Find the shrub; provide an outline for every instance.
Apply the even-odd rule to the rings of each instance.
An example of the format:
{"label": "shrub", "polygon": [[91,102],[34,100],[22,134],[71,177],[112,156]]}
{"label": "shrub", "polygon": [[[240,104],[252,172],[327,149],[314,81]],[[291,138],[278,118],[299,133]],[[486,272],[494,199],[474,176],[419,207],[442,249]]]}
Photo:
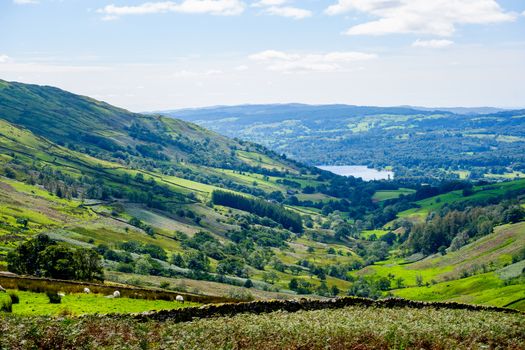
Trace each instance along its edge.
{"label": "shrub", "polygon": [[239,300],[244,301],[250,301],[254,300],[254,298],[251,292],[245,289],[241,289],[233,288],[228,291],[228,297]]}
{"label": "shrub", "polygon": [[59,304],[61,303],[61,299],[60,294],[59,296],[57,292],[47,291],[46,294],[48,298],[50,303],[53,304]]}
{"label": "shrub", "polygon": [[164,281],[160,283],[160,288],[165,289],[169,288],[170,284],[169,282]]}
{"label": "shrub", "polygon": [[6,299],[2,301],[0,301],[0,311],[5,312],[11,313],[12,311],[12,302],[10,299]]}
{"label": "shrub", "polygon": [[14,292],[9,292],[9,296],[12,303],[13,304],[19,304],[19,298],[18,294],[17,294]]}

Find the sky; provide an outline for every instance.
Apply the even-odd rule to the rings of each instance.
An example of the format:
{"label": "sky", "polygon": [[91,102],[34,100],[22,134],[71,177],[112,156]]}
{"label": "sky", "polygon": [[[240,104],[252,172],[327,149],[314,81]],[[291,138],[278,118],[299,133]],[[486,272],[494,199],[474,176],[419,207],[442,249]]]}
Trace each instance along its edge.
{"label": "sky", "polygon": [[72,92],[93,97],[133,111],[149,111],[218,105],[296,102],[314,104],[337,103],[384,106],[412,105],[433,107],[488,106],[511,108],[525,107],[525,0],[181,0],[169,1],[119,0],[0,0],[0,79],[56,86]]}

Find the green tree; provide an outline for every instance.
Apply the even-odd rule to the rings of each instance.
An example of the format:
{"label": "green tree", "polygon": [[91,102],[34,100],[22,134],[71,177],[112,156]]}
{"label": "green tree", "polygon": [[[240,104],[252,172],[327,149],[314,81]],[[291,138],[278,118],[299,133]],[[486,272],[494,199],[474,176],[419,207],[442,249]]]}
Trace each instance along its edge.
{"label": "green tree", "polygon": [[51,245],[41,252],[39,254],[40,266],[43,276],[58,279],[73,279],[76,275],[76,269],[77,267],[74,261],[74,252],[70,249],[64,246],[58,245]]}

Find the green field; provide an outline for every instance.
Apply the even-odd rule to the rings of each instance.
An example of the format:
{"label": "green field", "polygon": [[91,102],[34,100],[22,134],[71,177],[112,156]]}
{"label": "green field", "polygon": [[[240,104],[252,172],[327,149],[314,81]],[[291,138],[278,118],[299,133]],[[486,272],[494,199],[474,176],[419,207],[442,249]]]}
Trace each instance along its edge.
{"label": "green field", "polygon": [[511,307],[525,312],[524,305],[515,302],[525,299],[525,281],[521,280],[515,281],[516,284],[507,285],[497,274],[492,272],[456,280],[438,283],[433,285],[400,289],[393,291],[393,295],[408,299],[426,301],[453,301],[472,304],[479,304],[503,307]]}
{"label": "green field", "polygon": [[[11,291],[18,295],[20,300],[19,304],[14,304],[12,313],[16,315],[32,316],[36,315],[40,315],[44,316],[65,314],[72,315],[97,314],[120,313],[136,313],[153,310],[167,310],[193,306],[198,306],[198,303],[188,302],[183,303],[174,301],[135,299],[125,298],[109,298],[103,295],[89,294],[67,294],[62,299],[60,304],[51,304],[45,293],[38,293],[23,291]],[[0,303],[7,298],[7,295],[1,295]]]}
{"label": "green field", "polygon": [[403,195],[405,196],[408,195],[415,193],[415,190],[411,189],[403,188],[401,188],[397,190],[392,190],[376,191],[373,197],[372,196],[373,200],[379,202],[387,200],[394,199],[398,198]]}

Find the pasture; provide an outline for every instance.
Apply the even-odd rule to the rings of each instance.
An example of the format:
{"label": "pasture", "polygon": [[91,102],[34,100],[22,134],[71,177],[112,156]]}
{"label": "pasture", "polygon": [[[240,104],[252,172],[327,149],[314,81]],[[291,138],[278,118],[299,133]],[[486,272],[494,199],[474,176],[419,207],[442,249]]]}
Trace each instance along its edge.
{"label": "pasture", "polygon": [[[138,299],[125,297],[119,298],[109,298],[102,294],[87,294],[79,293],[67,294],[61,298],[60,304],[51,304],[46,294],[24,291],[10,290],[18,295],[20,303],[12,305],[12,313],[16,315],[33,316],[39,315],[40,316],[73,315],[96,314],[121,313],[136,313],[153,310],[167,310],[193,306],[202,305],[194,302],[187,302],[183,303],[175,301]],[[5,293],[0,298],[4,299],[8,297]]]}

